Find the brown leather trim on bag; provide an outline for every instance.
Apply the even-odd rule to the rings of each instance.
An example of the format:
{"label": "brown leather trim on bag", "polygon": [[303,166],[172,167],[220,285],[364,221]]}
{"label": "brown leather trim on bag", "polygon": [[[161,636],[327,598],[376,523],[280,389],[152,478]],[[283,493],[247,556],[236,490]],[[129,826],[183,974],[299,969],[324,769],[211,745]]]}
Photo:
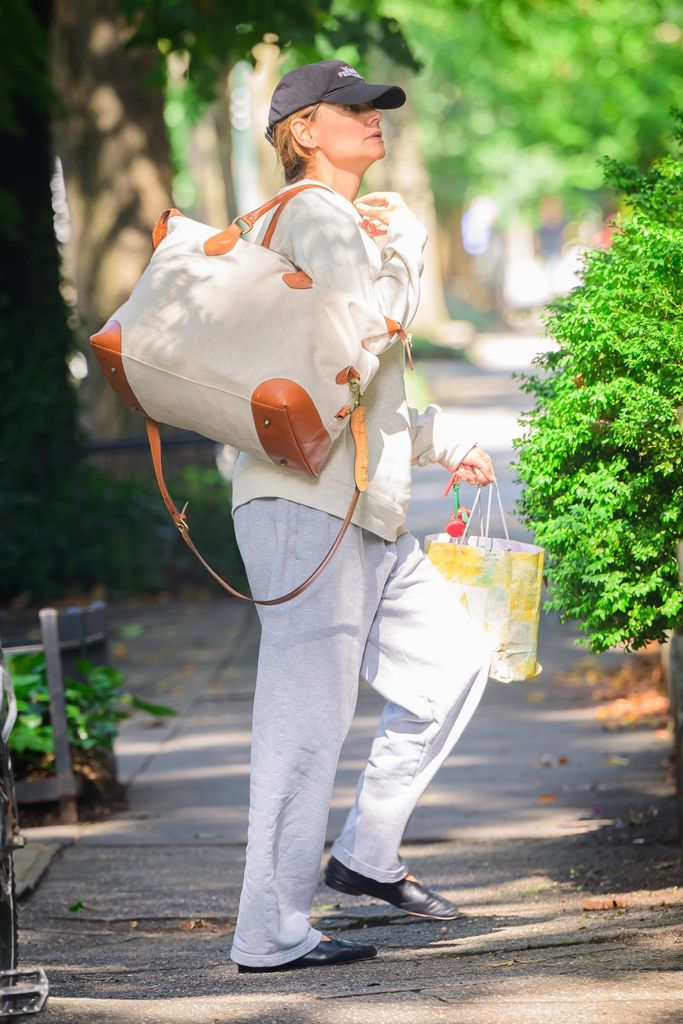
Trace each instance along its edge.
{"label": "brown leather trim on bag", "polygon": [[312,279],[302,270],[294,272],[286,273],[282,275],[282,279],[287,286],[293,289],[308,289],[312,288]]}
{"label": "brown leather trim on bag", "polygon": [[355,484],[359,491],[364,492],[368,489],[369,457],[365,406],[359,405],[352,410],[350,427],[355,445],[354,472]]}
{"label": "brown leather trim on bag", "polygon": [[127,380],[122,359],[122,336],[120,322],[111,319],[100,331],[90,337],[92,348],[102,370],[117,396],[123,403],[134,411],[145,414]]}
{"label": "brown leather trim on bag", "polygon": [[352,366],[347,366],[336,375],[335,379],[337,384],[342,384],[349,383],[350,379],[360,380],[361,375],[357,369]]}
{"label": "brown leather trim on bag", "polygon": [[204,252],[209,256],[223,255],[231,251],[241,237],[242,232],[236,224],[232,224],[219,233],[206,240],[203,246]]}
{"label": "brown leather trim on bag", "polygon": [[332,446],[332,440],[325,428],[314,402],[303,387],[294,381],[280,378],[263,381],[254,391],[251,398],[252,415],[259,440],[269,458],[278,465],[316,477],[325,461]]}
{"label": "brown leather trim on bag", "polygon": [[156,249],[159,244],[166,236],[168,232],[168,219],[172,216],[184,216],[181,211],[175,208],[171,208],[164,211],[158,219],[153,229],[152,234],[153,247]]}
{"label": "brown leather trim on bag", "polygon": [[195,546],[189,534],[189,526],[184,510],[179,512],[168,492],[163,475],[161,443],[158,423],[147,418],[146,427],[156,479],[165,504],[174,523],[179,529],[184,542],[214,579],[228,592],[239,599],[263,606],[272,606],[282,604],[297,597],[310,587],[325,569],[338,549],[347,531],[360,496],[360,490],[356,487],[338,534],[327,553],[317,567],[301,584],[291,591],[277,598],[269,599],[255,599],[236,590],[220,577],[208,564]]}
{"label": "brown leather trim on bag", "polygon": [[411,338],[399,322],[385,316],[384,318],[388,331],[391,335],[398,334],[402,341],[405,349],[406,360],[411,370],[415,369],[413,359]]}

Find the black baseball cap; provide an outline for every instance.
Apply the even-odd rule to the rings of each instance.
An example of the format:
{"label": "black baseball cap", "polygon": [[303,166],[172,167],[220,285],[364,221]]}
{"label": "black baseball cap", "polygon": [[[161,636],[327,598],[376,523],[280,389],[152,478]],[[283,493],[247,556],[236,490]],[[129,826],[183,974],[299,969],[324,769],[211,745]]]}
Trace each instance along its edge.
{"label": "black baseball cap", "polygon": [[343,61],[328,60],[302,66],[285,74],[273,92],[265,137],[272,143],[274,126],[291,114],[308,106],[321,102],[336,104],[352,104],[371,103],[379,109],[395,109],[406,103],[406,95],[403,89],[397,86],[367,83],[357,71]]}

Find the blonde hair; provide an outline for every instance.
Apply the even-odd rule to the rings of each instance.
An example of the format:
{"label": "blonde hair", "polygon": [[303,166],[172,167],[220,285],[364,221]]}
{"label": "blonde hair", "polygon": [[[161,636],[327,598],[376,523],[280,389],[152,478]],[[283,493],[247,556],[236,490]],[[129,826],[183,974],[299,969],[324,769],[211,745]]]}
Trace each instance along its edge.
{"label": "blonde hair", "polygon": [[292,119],[299,118],[314,119],[314,118],[321,103],[317,103],[296,111],[274,126],[273,131],[273,143],[278,159],[282,166],[286,184],[293,183],[305,177],[306,173],[306,166],[310,155],[296,140],[291,130]]}

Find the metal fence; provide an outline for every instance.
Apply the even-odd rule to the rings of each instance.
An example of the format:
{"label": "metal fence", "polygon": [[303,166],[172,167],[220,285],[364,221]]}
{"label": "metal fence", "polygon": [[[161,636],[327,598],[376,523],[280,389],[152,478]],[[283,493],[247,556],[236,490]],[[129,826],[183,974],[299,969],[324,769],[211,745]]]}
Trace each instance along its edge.
{"label": "metal fence", "polygon": [[[146,437],[93,441],[79,449],[79,457],[111,479],[143,478],[153,480],[153,474],[149,447]],[[217,449],[223,448],[210,439],[183,431],[177,434],[170,433],[163,436],[163,458],[165,472],[170,478],[189,466],[215,469]]]}

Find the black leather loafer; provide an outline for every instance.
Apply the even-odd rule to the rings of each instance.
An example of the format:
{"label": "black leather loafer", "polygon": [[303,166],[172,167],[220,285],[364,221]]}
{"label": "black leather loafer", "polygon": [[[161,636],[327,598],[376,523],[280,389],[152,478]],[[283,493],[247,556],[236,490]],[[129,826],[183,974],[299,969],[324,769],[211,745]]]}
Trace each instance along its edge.
{"label": "black leather loafer", "polygon": [[395,883],[383,883],[362,875],[346,867],[334,857],[330,857],[325,873],[324,879],[327,886],[338,891],[353,895],[367,895],[389,903],[405,913],[416,916],[441,920],[450,920],[466,916],[457,906],[441,896],[426,889],[416,881],[405,878]]}
{"label": "black leather loafer", "polygon": [[315,948],[303,956],[276,966],[256,966],[238,965],[238,973],[266,973],[307,968],[351,963],[357,961],[371,959],[377,956],[377,949],[370,945],[357,944],[344,940],[329,939],[320,941]]}

